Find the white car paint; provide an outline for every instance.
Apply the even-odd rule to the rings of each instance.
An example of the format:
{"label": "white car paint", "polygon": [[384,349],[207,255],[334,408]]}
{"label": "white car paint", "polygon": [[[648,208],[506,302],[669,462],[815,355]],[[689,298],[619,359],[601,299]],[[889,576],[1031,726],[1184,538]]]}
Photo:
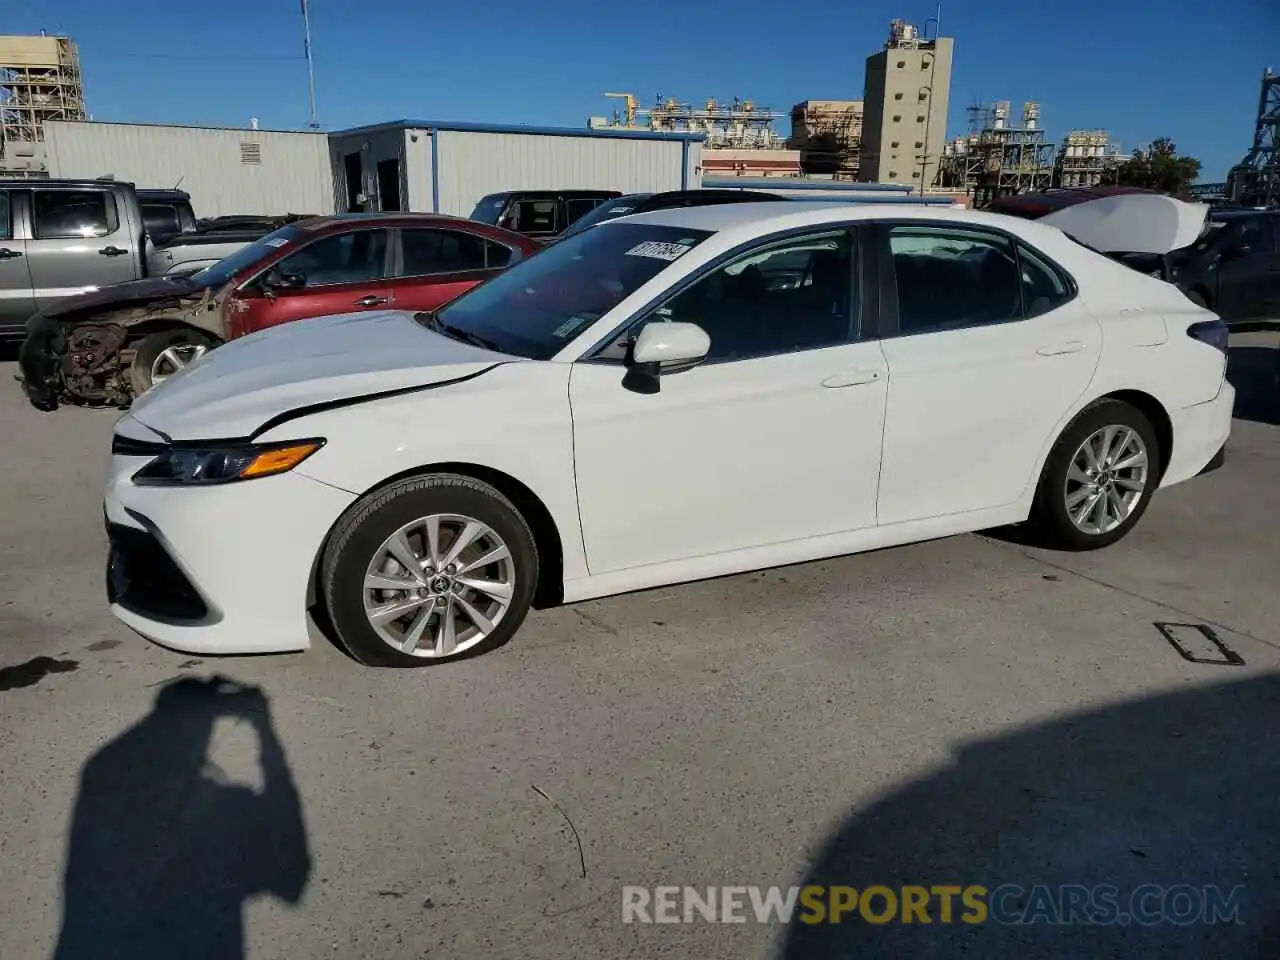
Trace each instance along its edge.
{"label": "white car paint", "polygon": [[1209,205],[1200,203],[1190,203],[1160,194],[1119,194],[1069,206],[1039,219],[1040,223],[1053,226],[1104,252],[1162,254],[1191,245],[1208,229]]}
{"label": "white car paint", "polygon": [[[347,508],[390,478],[441,464],[473,465],[511,477],[545,505],[561,544],[563,596],[568,601],[951,535],[1025,520],[1049,449],[1070,419],[1095,399],[1119,391],[1140,391],[1159,403],[1169,419],[1174,444],[1162,486],[1187,480],[1207,465],[1229,434],[1234,391],[1225,380],[1225,357],[1184,334],[1190,324],[1215,318],[1169,286],[1089,251],[1050,225],[960,210],[793,202],[665,210],[615,221],[715,231],[567,342],[549,361],[533,361],[455,342],[396,312],[320,319],[278,327],[219,348],[142,397],[117,425],[117,434],[139,440],[185,441],[249,437],[262,442],[324,437],[327,445],[288,474],[211,487],[141,487],[131,478],[150,456],[115,456],[104,500],[109,522],[155,533],[212,608],[201,622],[165,620],[114,604],[113,612],[140,633],[173,649],[210,654],[301,650],[311,643],[307,606],[316,563],[330,529]],[[1023,239],[1076,277],[1080,296],[1055,311],[1015,323],[887,339],[697,367],[662,379],[662,391],[648,396],[622,389],[619,366],[578,360],[663,291],[744,242],[792,229],[880,219],[988,225]]]}

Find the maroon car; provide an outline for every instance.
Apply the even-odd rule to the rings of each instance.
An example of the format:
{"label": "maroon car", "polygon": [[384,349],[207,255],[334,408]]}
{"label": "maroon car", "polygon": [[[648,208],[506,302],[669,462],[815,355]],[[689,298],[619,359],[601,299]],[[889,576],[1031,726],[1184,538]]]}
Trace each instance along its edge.
{"label": "maroon car", "polygon": [[544,248],[538,241],[494,225],[434,214],[400,213],[326,216],[295,220],[191,276],[152,278],[118,284],[59,300],[31,318],[19,357],[24,390],[33,405],[42,410],[55,410],[60,403],[127,405],[132,399],[220,343],[283,323],[320,316],[392,309],[419,311],[435,309],[522,258]]}

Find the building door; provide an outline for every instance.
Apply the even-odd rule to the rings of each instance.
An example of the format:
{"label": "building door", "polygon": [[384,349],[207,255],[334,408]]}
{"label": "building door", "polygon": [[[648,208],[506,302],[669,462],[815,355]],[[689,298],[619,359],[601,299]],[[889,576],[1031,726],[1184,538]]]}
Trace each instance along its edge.
{"label": "building door", "polygon": [[347,205],[346,212],[360,212],[364,209],[361,198],[364,192],[362,156],[359,152],[344,155],[344,164],[347,199]]}
{"label": "building door", "polygon": [[380,212],[396,212],[401,210],[400,199],[400,161],[398,157],[378,161],[376,169]]}

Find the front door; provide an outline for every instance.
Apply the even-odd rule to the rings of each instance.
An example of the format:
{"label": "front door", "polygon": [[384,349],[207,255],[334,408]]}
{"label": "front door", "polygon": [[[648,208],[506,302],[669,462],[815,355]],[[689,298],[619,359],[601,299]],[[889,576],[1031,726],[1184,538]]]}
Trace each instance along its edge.
{"label": "front door", "polygon": [[77,293],[135,279],[139,276],[142,262],[141,237],[131,235],[128,219],[113,192],[106,189],[49,187],[30,190],[30,214],[31,232],[26,256],[38,307]]}
{"label": "front door", "polygon": [[9,190],[0,189],[0,334],[9,334],[23,330],[27,321],[36,310],[28,264],[26,240],[15,240],[15,223],[13,198]]}
{"label": "front door", "polygon": [[853,282],[855,246],[850,232],[827,231],[764,244],[711,272],[640,319],[637,324],[675,320],[698,323],[711,337],[710,355],[696,368],[663,376],[658,394],[634,393],[622,386],[624,367],[605,358],[575,362],[570,382],[576,479],[587,562],[593,575],[875,526],[875,504],[886,393],[886,365],[878,342],[857,340],[858,285]]}
{"label": "front door", "polygon": [[890,381],[878,508],[881,525],[1000,507],[1016,502],[1034,476],[1039,455],[1059,423],[1090,383],[1101,350],[1101,328],[1054,265],[1022,244],[994,231],[915,221],[910,224],[880,226],[878,251],[891,258],[896,282],[896,312],[889,303],[882,312],[883,349],[888,361]]}
{"label": "front door", "polygon": [[393,287],[396,309],[417,311],[435,310],[501,270],[512,254],[508,248],[466,231],[431,228],[407,228],[396,231],[399,241],[399,256],[395,260]]}
{"label": "front door", "polygon": [[[323,236],[278,261],[243,288],[232,306],[231,327],[233,336],[240,336],[283,323],[317,317],[391,308],[392,302],[392,283],[389,276],[390,247],[387,229],[363,228]],[[273,276],[295,285],[283,287],[272,285]]]}

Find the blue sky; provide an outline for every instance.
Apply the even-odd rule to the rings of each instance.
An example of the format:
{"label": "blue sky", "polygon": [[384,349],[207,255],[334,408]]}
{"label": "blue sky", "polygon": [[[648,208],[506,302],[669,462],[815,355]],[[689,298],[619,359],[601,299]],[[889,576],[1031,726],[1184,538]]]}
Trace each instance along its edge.
{"label": "blue sky", "polygon": [[[400,0],[310,0],[319,117],[326,130],[398,118],[469,120],[581,126],[589,115],[609,113],[619,104],[600,97],[605,90],[635,93],[646,104],[658,93],[687,101],[742,96],[783,111],[802,99],[861,97],[865,56],[880,48],[895,15],[920,24],[936,14],[934,3],[808,0],[752,5],[749,0],[612,4],[579,0],[444,2]],[[948,133],[964,133],[967,105],[980,100],[1040,101],[1043,124],[1055,140],[1072,127],[1107,129],[1127,150],[1163,135],[1204,162],[1202,180],[1219,181],[1250,145],[1262,68],[1280,69],[1280,0],[946,0],[942,7],[942,34],[957,38]],[[221,0],[213,5],[156,0],[4,0],[0,32],[68,34],[79,44],[90,113],[98,120],[244,125],[255,116],[264,128],[302,128],[309,117],[299,0]]]}

